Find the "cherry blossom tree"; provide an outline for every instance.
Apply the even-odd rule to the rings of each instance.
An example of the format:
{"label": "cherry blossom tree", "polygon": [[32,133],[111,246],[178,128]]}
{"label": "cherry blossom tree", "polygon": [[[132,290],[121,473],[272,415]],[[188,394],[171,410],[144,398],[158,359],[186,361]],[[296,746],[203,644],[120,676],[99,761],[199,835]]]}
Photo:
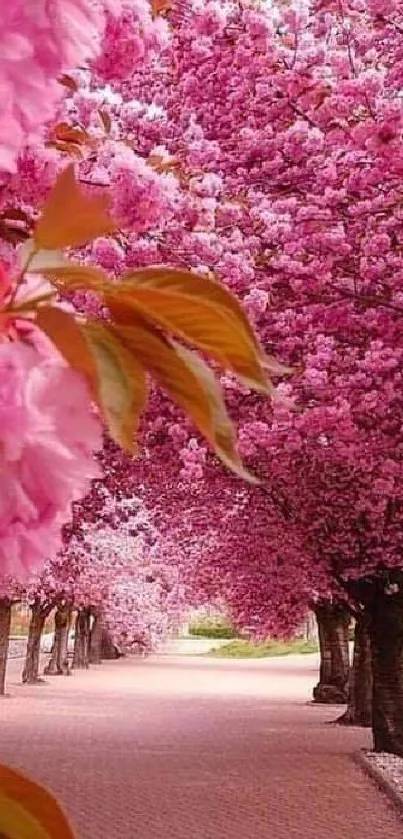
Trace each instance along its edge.
{"label": "cherry blossom tree", "polygon": [[[266,501],[260,516],[262,488],[245,490],[250,532],[242,543],[258,590],[262,588],[259,539],[253,551],[249,545],[254,521],[260,540],[267,525],[267,579],[279,579],[277,595],[261,599],[242,582],[241,554],[213,547],[219,533],[213,515],[205,536],[206,556],[222,565],[221,581],[234,591],[234,613],[257,633],[261,627],[285,630],[287,602],[291,619],[307,601],[307,591],[342,589],[367,616],[373,656],[375,748],[402,754],[403,691],[399,642],[403,618],[401,564],[401,355],[401,192],[402,188],[401,3],[319,0],[278,9],[241,3],[174,4],[168,15],[171,37],[163,20],[154,20],[145,7],[109,9],[100,49],[86,67],[64,78],[68,97],[61,100],[56,124],[46,126],[47,146],[37,157],[24,150],[16,167],[14,147],[7,146],[8,188],[13,195],[17,178],[24,182],[16,219],[3,206],[3,228],[30,235],[36,220],[35,186],[29,198],[30,178],[20,177],[28,169],[35,182],[54,179],[69,154],[77,157],[78,182],[97,200],[107,187],[120,231],[110,238],[108,227],[80,242],[80,271],[95,263],[114,277],[153,265],[194,269],[195,275],[160,274],[152,281],[159,291],[150,316],[150,291],[114,282],[126,296],[124,315],[108,284],[107,298],[97,296],[94,282],[78,290],[70,283],[75,308],[102,327],[109,316],[124,330],[129,311],[157,325],[157,336],[141,333],[140,361],[175,398],[176,408],[153,390],[144,438],[145,456],[131,475],[158,504],[160,465],[172,473],[164,479],[165,520],[180,482],[199,492],[198,483],[215,486],[230,518],[238,503],[227,475],[213,480],[214,463],[176,407],[190,409],[199,429],[225,461],[244,475],[227,419],[211,390],[202,415],[189,396],[199,365],[192,357],[192,377],[188,379],[189,357],[175,344],[176,380],[167,374],[159,328],[211,352],[211,342],[194,327],[186,335],[174,309],[178,282],[186,300],[203,287],[217,309],[225,286],[235,292],[253,321],[261,341],[258,348],[238,308],[244,343],[240,358],[238,343],[214,345],[213,358],[230,371],[222,380],[230,408],[238,421],[241,452],[261,481]],[[248,379],[265,388],[264,364],[279,376],[271,407],[250,392]],[[87,468],[80,487],[71,480],[63,509],[86,490]],[[107,409],[115,441],[127,440],[127,428]],[[186,530],[200,534],[200,519],[191,504]],[[235,302],[224,306],[214,324],[223,329]],[[10,275],[16,262],[6,241],[4,261]],[[29,365],[25,347],[20,347],[19,370],[24,366],[24,386]],[[100,444],[95,421],[86,455]],[[187,549],[194,560],[196,538],[188,533]],[[171,537],[181,531],[177,516],[172,516]],[[297,592],[288,583],[298,567]],[[284,365],[266,361],[274,350]],[[233,381],[232,372],[244,375],[241,388]],[[33,557],[24,558],[18,542],[19,560],[26,567]],[[136,282],[152,282],[145,269]],[[8,300],[14,296],[5,275]],[[153,50],[160,50],[159,61],[152,61]],[[10,439],[6,462],[13,460]],[[212,272],[223,286],[210,282]],[[286,368],[295,372],[284,380]]]}
{"label": "cherry blossom tree", "polygon": [[[401,314],[401,129],[402,125],[400,35],[402,4],[342,2],[319,3],[276,11],[239,4],[224,8],[216,3],[172,7],[173,41],[150,86],[150,73],[137,82],[162,109],[151,125],[152,142],[169,151],[162,164],[174,171],[186,194],[186,225],[171,224],[161,237],[148,237],[133,256],[146,262],[157,252],[168,264],[190,264],[207,273],[212,270],[241,297],[267,351],[274,351],[295,374],[278,385],[272,410],[226,378],[229,406],[238,419],[242,452],[270,495],[281,496],[289,508],[296,545],[284,566],[285,576],[306,555],[316,588],[338,586],[368,615],[375,683],[374,747],[402,753],[402,689],[398,641],[401,613]],[[147,429],[146,441],[154,464],[173,442],[179,456],[171,474],[195,484],[204,475],[210,481],[205,449],[171,413],[168,419]],[[283,551],[281,519],[272,521],[269,504],[268,531],[274,557]],[[167,510],[174,478],[165,483]],[[238,580],[237,558],[230,557]]]}
{"label": "cherry blossom tree", "polygon": [[[180,406],[192,414],[197,425],[223,459],[242,473],[242,465],[236,449],[234,434],[212,374],[202,361],[180,344],[160,333],[162,329],[210,354],[221,365],[255,380],[256,387],[267,389],[261,350],[239,305],[216,284],[181,271],[130,272],[120,284],[87,263],[93,253],[123,252],[125,268],[131,266],[120,240],[135,238],[152,227],[161,228],[169,221],[179,188],[172,176],[156,172],[132,147],[121,120],[113,131],[108,114],[98,107],[113,66],[119,79],[125,79],[134,61],[143,62],[165,43],[167,28],[162,20],[154,20],[146,0],[134,4],[77,2],[72,4],[57,0],[54,15],[48,21],[46,8],[38,19],[19,4],[6,17],[3,28],[11,47],[4,53],[3,72],[13,90],[10,107],[21,128],[15,147],[4,137],[4,184],[2,189],[4,257],[7,273],[3,271],[4,340],[2,344],[4,367],[10,370],[3,396],[4,410],[16,414],[20,403],[31,404],[24,389],[32,389],[37,422],[27,408],[19,423],[13,423],[3,446],[8,485],[1,544],[3,570],[24,574],[40,565],[45,549],[53,556],[59,547],[62,524],[69,516],[72,503],[87,492],[91,479],[98,474],[92,454],[101,445],[99,413],[114,440],[130,450],[147,393],[145,370],[149,370]],[[77,77],[89,78],[88,97],[97,102],[98,127],[70,124],[79,111],[70,94],[79,85],[71,75],[59,75],[74,66],[74,55],[85,63]],[[55,119],[69,116],[69,122],[48,120],[48,112],[30,141],[41,90],[49,89],[51,107],[60,107]],[[13,51],[24,43],[35,69],[20,79]],[[207,319],[190,323],[189,313],[197,298]],[[119,64],[112,59],[119,39],[126,42],[130,30],[130,51],[121,50]],[[35,78],[39,93],[28,119],[24,117]],[[66,36],[65,52],[59,47],[66,23],[73,27],[72,46]],[[77,252],[77,262],[68,262],[60,251],[68,246]],[[58,295],[72,296],[73,310],[67,308]],[[46,415],[51,413],[53,425],[45,439]],[[54,80],[55,74],[68,94],[63,98]],[[77,158],[77,167],[66,166],[66,156]],[[37,439],[40,411],[43,417],[40,443]],[[62,424],[68,412],[75,417],[75,423]],[[40,273],[45,278],[34,288],[33,277]],[[211,321],[215,321],[217,339],[211,340]],[[80,33],[87,13],[89,22],[80,42]],[[99,412],[92,411],[90,397],[95,398]],[[55,394],[60,392],[60,405],[51,404]],[[42,465],[40,487],[37,475],[39,459]],[[250,361],[241,358],[243,344]],[[200,303],[210,289],[210,302]],[[47,140],[38,150],[34,141]],[[26,240],[21,248],[13,248],[14,244]],[[183,293],[192,284],[192,296]],[[85,97],[78,98],[83,110]]]}
{"label": "cherry blossom tree", "polygon": [[[2,110],[0,137],[0,169],[2,176],[1,236],[3,240],[0,282],[2,387],[0,392],[2,500],[0,515],[0,572],[27,578],[31,572],[41,573],[46,555],[54,558],[61,545],[63,527],[70,517],[72,504],[87,493],[92,479],[100,475],[93,453],[100,448],[102,420],[114,441],[130,450],[147,397],[146,371],[150,371],[175,402],[193,417],[197,427],[224,462],[240,474],[247,476],[236,448],[234,433],[212,372],[185,344],[193,345],[221,366],[267,392],[267,360],[238,302],[219,285],[183,271],[130,272],[119,284],[89,264],[82,250],[96,239],[97,254],[122,251],[117,232],[122,226],[126,239],[160,223],[160,215],[169,219],[175,199],[170,178],[159,178],[133,153],[129,143],[104,140],[100,145],[84,129],[53,122],[57,106],[66,112],[59,84],[71,91],[77,83],[69,73],[78,65],[106,80],[115,67],[124,75],[165,37],[167,27],[159,20],[155,26],[144,2],[129,5],[118,0],[41,0],[32,8],[17,0],[4,14],[0,25]],[[172,585],[152,574],[153,596],[144,599],[129,583],[114,589],[115,600],[126,594],[140,606],[171,603]],[[63,154],[83,157],[82,164],[64,166]],[[63,256],[64,249],[79,251],[75,263]],[[99,114],[106,135],[110,130],[108,113]],[[56,648],[57,666],[64,666],[62,645]],[[60,812],[54,822],[69,833]],[[73,309],[65,305],[65,297],[73,297]],[[100,191],[112,187],[110,200]],[[108,184],[101,180],[106,168],[109,172]],[[112,247],[103,238],[115,234]],[[58,628],[66,635],[66,620]],[[31,650],[34,666],[38,650]],[[127,39],[129,26],[134,37]]]}
{"label": "cherry blossom tree", "polygon": [[179,581],[177,550],[163,540],[156,530],[151,525],[147,512],[137,496],[117,500],[101,484],[100,489],[103,499],[103,508],[97,512],[96,522],[80,520],[79,526],[64,550],[67,563],[70,558],[81,567],[75,583],[73,598],[73,606],[80,611],[91,609],[97,616],[101,614],[114,642],[123,652],[141,650],[148,651],[155,648],[178,623],[184,604],[182,588]]}

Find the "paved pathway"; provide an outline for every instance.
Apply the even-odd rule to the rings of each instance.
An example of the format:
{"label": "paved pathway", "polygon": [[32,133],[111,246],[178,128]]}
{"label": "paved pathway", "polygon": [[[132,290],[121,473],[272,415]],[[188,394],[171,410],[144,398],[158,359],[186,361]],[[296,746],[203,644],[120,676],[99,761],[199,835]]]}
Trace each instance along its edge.
{"label": "paved pathway", "polygon": [[112,662],[70,678],[55,678],[43,687],[18,686],[19,661],[10,662],[9,689],[12,696],[0,703],[0,760],[19,767],[54,790],[65,805],[77,829],[79,839],[360,839],[403,839],[403,826],[389,805],[354,764],[350,754],[369,741],[364,731],[349,731],[324,724],[334,716],[334,711],[306,706],[305,702],[316,676],[314,659],[306,657],[243,662],[163,657],[158,660]]}

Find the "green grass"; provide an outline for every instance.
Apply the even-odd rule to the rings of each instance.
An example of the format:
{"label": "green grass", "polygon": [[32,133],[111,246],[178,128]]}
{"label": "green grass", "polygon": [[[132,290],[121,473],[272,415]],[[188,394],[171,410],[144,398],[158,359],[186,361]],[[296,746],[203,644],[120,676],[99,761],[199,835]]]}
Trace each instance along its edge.
{"label": "green grass", "polygon": [[221,647],[210,651],[209,656],[217,658],[257,658],[283,656],[293,654],[308,654],[317,652],[318,648],[317,644],[303,639],[296,639],[288,641],[270,640],[260,643],[254,643],[246,640],[236,639]]}
{"label": "green grass", "polygon": [[232,639],[236,638],[237,634],[229,622],[225,618],[217,617],[215,618],[201,618],[192,622],[189,628],[189,637],[220,639]]}

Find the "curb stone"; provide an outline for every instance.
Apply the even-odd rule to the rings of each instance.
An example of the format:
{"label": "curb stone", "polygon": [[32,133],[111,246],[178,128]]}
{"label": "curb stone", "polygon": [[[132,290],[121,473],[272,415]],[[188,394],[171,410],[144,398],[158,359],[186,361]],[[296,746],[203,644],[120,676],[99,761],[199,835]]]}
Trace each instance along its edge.
{"label": "curb stone", "polygon": [[399,792],[394,783],[387,778],[383,771],[378,768],[368,757],[368,749],[363,749],[352,757],[358,765],[389,799],[397,810],[403,820],[403,795]]}

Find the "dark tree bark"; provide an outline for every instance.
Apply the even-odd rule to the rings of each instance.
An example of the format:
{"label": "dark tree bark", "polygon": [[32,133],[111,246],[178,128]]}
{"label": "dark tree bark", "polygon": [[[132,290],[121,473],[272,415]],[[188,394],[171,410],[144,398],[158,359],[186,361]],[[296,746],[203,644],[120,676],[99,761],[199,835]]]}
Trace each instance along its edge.
{"label": "dark tree bark", "polygon": [[325,604],[315,606],[315,613],[318,625],[320,653],[320,669],[319,682],[313,690],[314,702],[326,704],[343,704],[347,702],[349,673],[349,634],[350,616],[347,610],[341,605]]}
{"label": "dark tree bark", "polygon": [[0,696],[4,696],[5,692],[5,688],[6,670],[9,644],[9,640],[11,620],[11,601],[4,599],[0,601]]}
{"label": "dark tree bark", "polygon": [[101,655],[103,659],[110,660],[115,660],[121,657],[121,654],[113,642],[108,631],[104,628],[102,638],[101,651]]}
{"label": "dark tree bark", "polygon": [[90,613],[88,609],[81,609],[77,612],[75,626],[74,652],[73,657],[73,669],[89,669],[89,654],[90,632]]}
{"label": "dark tree bark", "polygon": [[357,617],[355,628],[353,664],[350,670],[348,705],[346,712],[335,722],[340,724],[353,726],[370,727],[372,722],[372,692],[373,688],[372,671],[371,646],[369,632],[368,615],[364,612]]}
{"label": "dark tree bark", "polygon": [[102,614],[97,611],[93,613],[94,621],[90,632],[89,655],[89,662],[95,664],[102,664],[102,648],[103,626],[103,621]]}
{"label": "dark tree bark", "polygon": [[68,659],[68,639],[71,622],[71,617],[72,611],[70,606],[66,604],[57,608],[55,616],[55,641],[50,660],[44,671],[45,675],[70,675],[70,671]]}
{"label": "dark tree bark", "polygon": [[388,576],[372,581],[371,597],[367,606],[372,657],[373,687],[372,727],[375,751],[391,753],[403,757],[403,572],[391,572]]}
{"label": "dark tree bark", "polygon": [[35,601],[31,608],[31,618],[29,627],[27,648],[25,662],[22,675],[22,682],[28,684],[42,684],[44,680],[39,677],[39,671],[41,644],[41,640],[45,622],[53,607],[51,603],[41,604]]}

